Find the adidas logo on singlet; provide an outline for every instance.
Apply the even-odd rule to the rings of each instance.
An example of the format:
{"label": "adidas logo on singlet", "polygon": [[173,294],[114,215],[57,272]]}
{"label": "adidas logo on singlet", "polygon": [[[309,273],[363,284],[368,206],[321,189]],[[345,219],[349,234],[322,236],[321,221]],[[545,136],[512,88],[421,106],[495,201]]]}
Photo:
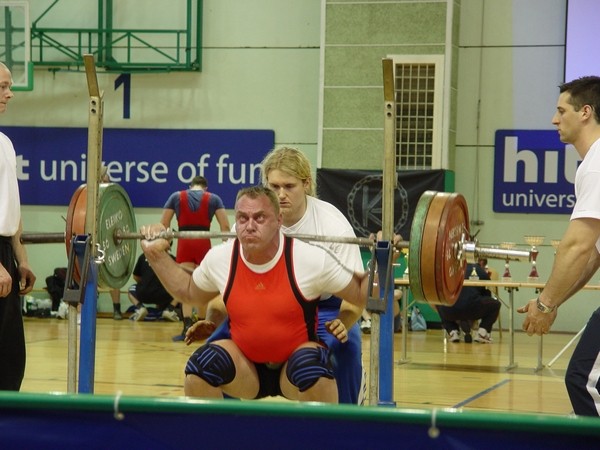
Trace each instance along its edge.
{"label": "adidas logo on singlet", "polygon": [[255,290],[266,290],[266,287],[262,284],[264,283],[260,282],[255,286]]}

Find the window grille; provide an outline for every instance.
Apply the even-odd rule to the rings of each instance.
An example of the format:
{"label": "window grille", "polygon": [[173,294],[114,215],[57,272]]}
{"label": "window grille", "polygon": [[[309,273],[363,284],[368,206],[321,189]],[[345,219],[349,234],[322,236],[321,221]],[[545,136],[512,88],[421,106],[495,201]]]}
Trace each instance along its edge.
{"label": "window grille", "polygon": [[393,56],[394,66],[396,117],[396,167],[401,170],[412,170],[441,168],[441,136],[443,60],[443,56],[436,55],[417,57],[413,55]]}

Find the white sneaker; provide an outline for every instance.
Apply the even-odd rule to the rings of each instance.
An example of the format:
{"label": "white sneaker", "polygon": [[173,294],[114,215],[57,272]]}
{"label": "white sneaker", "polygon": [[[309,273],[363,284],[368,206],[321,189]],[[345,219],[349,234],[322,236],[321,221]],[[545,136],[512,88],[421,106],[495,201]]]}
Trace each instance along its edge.
{"label": "white sneaker", "polygon": [[178,322],[179,318],[176,311],[172,310],[165,309],[164,311],[163,309],[161,316],[164,320],[172,322]]}
{"label": "white sneaker", "polygon": [[490,333],[489,333],[483,328],[479,328],[478,333],[474,336],[474,341],[481,343],[492,343],[492,339]]}
{"label": "white sneaker", "polygon": [[460,342],[460,332],[457,330],[453,330],[449,333],[448,334],[448,338],[450,341],[451,342]]}
{"label": "white sneaker", "polygon": [[131,315],[130,319],[134,321],[143,321],[146,316],[147,316],[148,312],[147,308],[143,306],[140,307],[135,309],[134,313]]}
{"label": "white sneaker", "polygon": [[67,319],[68,315],[69,305],[65,302],[61,301],[58,308],[57,313],[56,315],[58,319]]}

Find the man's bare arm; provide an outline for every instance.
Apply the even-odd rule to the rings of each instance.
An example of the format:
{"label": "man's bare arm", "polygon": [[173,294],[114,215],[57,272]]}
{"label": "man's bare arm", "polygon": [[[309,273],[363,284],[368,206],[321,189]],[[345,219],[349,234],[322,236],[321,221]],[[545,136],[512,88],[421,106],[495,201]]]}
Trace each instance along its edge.
{"label": "man's bare arm", "polygon": [[[175,262],[169,253],[170,243],[165,239],[161,239],[141,240],[142,249],[149,263],[163,285],[172,297],[187,303],[205,305],[213,298],[220,293],[216,292],[207,292],[202,290],[194,283],[191,273]],[[142,233],[148,237],[152,238],[165,229],[164,227],[156,225],[157,226],[142,227]]]}
{"label": "man's bare arm", "polygon": [[174,217],[175,213],[174,209],[165,208],[163,211],[160,222],[165,228],[170,228],[172,219]]}
{"label": "man's bare arm", "polygon": [[562,239],[557,251],[550,276],[540,296],[540,301],[549,306],[558,306],[583,287],[593,274],[598,265],[598,252],[595,245],[600,235],[600,220],[584,218],[571,221]]}
{"label": "man's bare arm", "polygon": [[[600,256],[595,245],[600,235],[600,220],[587,218],[572,220],[569,225],[562,239],[557,251],[550,277],[539,297],[531,300],[516,311],[527,314],[522,326],[523,330],[529,335],[542,335],[548,333],[557,316],[557,308],[582,288],[589,280],[600,264]],[[555,309],[550,312],[543,312],[538,309],[538,301],[543,306]]]}

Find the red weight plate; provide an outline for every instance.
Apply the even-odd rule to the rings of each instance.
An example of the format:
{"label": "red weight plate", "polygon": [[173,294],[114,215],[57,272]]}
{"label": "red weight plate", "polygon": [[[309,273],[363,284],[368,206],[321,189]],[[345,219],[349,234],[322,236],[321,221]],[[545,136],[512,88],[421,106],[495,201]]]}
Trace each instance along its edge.
{"label": "red weight plate", "polygon": [[[71,240],[74,235],[81,235],[85,233],[85,222],[87,202],[87,188],[85,184],[78,187],[72,196],[68,208],[66,220],[65,240],[67,256],[69,255],[71,247]],[[80,277],[78,266],[74,267],[73,276],[75,282],[79,283]]]}
{"label": "red weight plate", "polygon": [[420,260],[420,270],[423,293],[426,301],[430,303],[440,304],[436,287],[436,278],[440,275],[436,267],[440,258],[436,255],[437,247],[438,230],[440,225],[440,220],[445,206],[446,200],[444,196],[437,192],[430,203],[423,230]]}
{"label": "red weight plate", "polygon": [[466,260],[459,255],[462,237],[469,238],[469,225],[468,208],[464,197],[456,192],[451,194],[438,194],[446,200],[440,217],[436,247],[435,281],[438,301],[443,305],[452,306],[456,301],[463,285],[466,266]]}

